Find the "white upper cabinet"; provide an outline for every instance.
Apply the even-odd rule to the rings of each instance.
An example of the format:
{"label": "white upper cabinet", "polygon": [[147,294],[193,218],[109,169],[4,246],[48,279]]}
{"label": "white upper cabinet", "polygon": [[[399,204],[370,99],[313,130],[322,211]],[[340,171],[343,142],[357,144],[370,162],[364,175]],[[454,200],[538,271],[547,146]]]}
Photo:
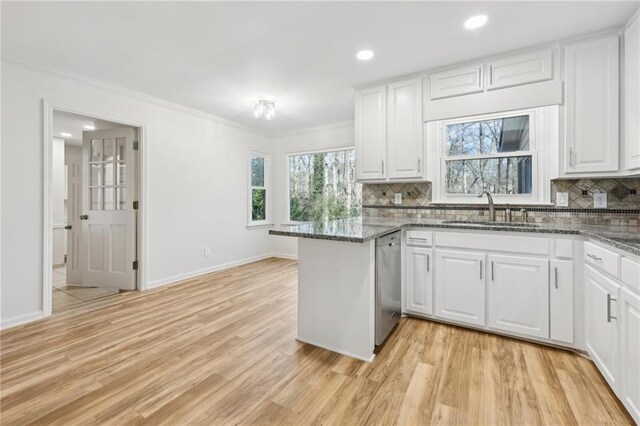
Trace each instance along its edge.
{"label": "white upper cabinet", "polygon": [[356,91],[355,96],[355,139],[357,179],[361,181],[373,181],[411,179],[421,178],[423,174],[424,160],[422,109],[422,78],[413,78]]}
{"label": "white upper cabinet", "polygon": [[422,78],[416,78],[392,83],[388,85],[387,110],[387,139],[388,175],[389,179],[416,178],[422,176],[423,162],[423,137],[422,108]]}
{"label": "white upper cabinet", "polygon": [[549,80],[553,79],[552,56],[551,48],[490,61],[487,65],[488,71],[488,76],[487,89],[492,90]]}
{"label": "white upper cabinet", "polygon": [[625,109],[624,114],[624,167],[627,172],[632,173],[640,173],[640,19],[638,15],[630,22],[625,31],[624,44],[625,74],[625,87],[623,92]]}
{"label": "white upper cabinet", "polygon": [[431,74],[429,75],[430,99],[433,100],[481,92],[484,90],[483,77],[483,65],[479,64]]}
{"label": "white upper cabinet", "polygon": [[387,92],[386,85],[360,90],[355,93],[355,132],[356,166],[357,178],[361,180],[378,180],[385,178],[386,144],[387,124],[386,120]]}
{"label": "white upper cabinet", "polygon": [[566,92],[565,107],[564,172],[568,174],[597,174],[603,172],[617,172],[619,168],[619,36],[615,34],[571,44],[565,47],[565,82]]}
{"label": "white upper cabinet", "polygon": [[488,326],[492,328],[540,338],[549,338],[549,296],[548,273],[549,263],[547,259],[541,259],[524,257],[489,255],[488,298]]}

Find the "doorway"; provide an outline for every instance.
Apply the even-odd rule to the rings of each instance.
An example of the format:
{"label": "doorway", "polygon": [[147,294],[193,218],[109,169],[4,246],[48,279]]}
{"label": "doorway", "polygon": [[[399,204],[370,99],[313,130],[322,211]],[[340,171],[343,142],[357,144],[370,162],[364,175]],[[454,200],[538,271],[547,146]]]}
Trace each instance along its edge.
{"label": "doorway", "polygon": [[139,127],[52,108],[50,140],[51,161],[49,210],[51,219],[50,285],[45,285],[45,291],[49,291],[49,313],[58,313],[85,306],[109,297],[116,297],[120,292],[138,290],[138,226],[139,222],[138,213],[140,186]]}

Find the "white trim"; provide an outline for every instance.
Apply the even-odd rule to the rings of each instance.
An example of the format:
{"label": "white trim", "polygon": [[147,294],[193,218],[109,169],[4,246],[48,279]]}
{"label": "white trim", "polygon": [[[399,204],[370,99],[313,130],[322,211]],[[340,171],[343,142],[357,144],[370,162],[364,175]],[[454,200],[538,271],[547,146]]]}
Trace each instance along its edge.
{"label": "white trim", "polygon": [[4,330],[42,319],[45,317],[43,311],[37,311],[30,313],[11,318],[5,320],[0,323],[0,329]]}
{"label": "white trim", "polygon": [[195,109],[159,98],[96,79],[64,70],[42,65],[10,56],[2,55],[2,60],[12,64],[53,76],[62,78],[67,80],[86,85],[113,93],[125,96],[143,102],[170,109],[216,123],[225,124],[232,127],[250,132],[261,136],[274,137],[272,133],[262,131],[246,125]]}
{"label": "white trim", "polygon": [[285,253],[273,253],[272,252],[271,257],[287,259],[292,260],[298,260],[298,256],[297,254]]}
{"label": "white trim", "polygon": [[113,122],[138,128],[139,148],[138,152],[140,172],[138,183],[138,199],[140,206],[138,211],[137,232],[138,239],[137,250],[137,255],[140,267],[137,272],[137,290],[142,291],[147,289],[147,243],[146,239],[147,219],[147,165],[148,161],[145,146],[147,124],[142,122],[134,122],[116,117],[108,117],[88,111],[80,111],[60,104],[52,105],[46,99],[42,99],[43,132],[42,136],[43,162],[43,235],[42,269],[42,312],[44,317],[50,316],[52,312],[52,242],[53,224],[51,205],[52,158],[51,156],[52,146],[50,142],[53,138],[53,115],[54,111],[68,112]]}
{"label": "white trim", "polygon": [[304,155],[316,154],[320,153],[335,152],[351,150],[355,150],[355,145],[349,145],[351,146],[346,146],[334,148],[328,148],[309,150],[305,151],[289,152],[285,153],[285,157]]}
{"label": "white trim", "polygon": [[367,358],[356,355],[347,351],[346,351],[331,347],[331,346],[318,343],[310,340],[306,340],[301,338],[297,335],[296,340],[303,343],[308,344],[328,350],[334,352],[354,358],[363,361],[371,363],[375,357],[375,353],[370,356],[372,357]]}
{"label": "white trim", "polygon": [[172,276],[171,277],[163,278],[147,283],[147,289],[151,289],[173,284],[177,284],[182,281],[233,267],[240,266],[273,257],[282,257],[269,253],[268,254],[260,255],[226,263],[205,268]]}
{"label": "white trim", "polygon": [[[271,213],[270,205],[272,204],[271,200],[270,175],[270,154],[251,150],[249,153],[248,165],[247,196],[247,228],[258,227],[264,227],[273,225],[273,221],[271,219]],[[265,219],[257,221],[252,220],[252,190],[255,189],[264,189],[265,193]],[[253,157],[260,157],[264,159],[263,175],[264,185],[261,187],[254,187],[251,180],[252,174],[251,166]]]}

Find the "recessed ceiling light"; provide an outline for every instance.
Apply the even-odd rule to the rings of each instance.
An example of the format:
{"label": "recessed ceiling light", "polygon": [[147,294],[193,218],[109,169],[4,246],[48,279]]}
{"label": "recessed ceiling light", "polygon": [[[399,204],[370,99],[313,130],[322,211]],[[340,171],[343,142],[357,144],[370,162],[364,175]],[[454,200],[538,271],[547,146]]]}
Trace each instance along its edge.
{"label": "recessed ceiling light", "polygon": [[95,127],[91,125],[84,125],[84,129],[89,130],[95,130]]}
{"label": "recessed ceiling light", "polygon": [[73,135],[71,134],[66,132],[62,132],[61,131],[60,136],[65,137],[70,137]]}
{"label": "recessed ceiling light", "polygon": [[464,22],[464,27],[467,29],[476,29],[486,24],[489,18],[485,15],[476,15],[471,17]]}
{"label": "recessed ceiling light", "polygon": [[374,52],[370,50],[361,50],[363,51],[359,51],[356,56],[358,60],[366,61],[372,59],[374,56]]}

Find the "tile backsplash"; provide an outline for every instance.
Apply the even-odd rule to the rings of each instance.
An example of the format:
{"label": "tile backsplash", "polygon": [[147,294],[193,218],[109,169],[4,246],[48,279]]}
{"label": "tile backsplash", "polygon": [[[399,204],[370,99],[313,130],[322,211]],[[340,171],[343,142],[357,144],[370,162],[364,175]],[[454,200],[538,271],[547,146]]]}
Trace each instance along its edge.
{"label": "tile backsplash", "polygon": [[[640,225],[640,178],[623,178],[619,179],[581,179],[552,181],[551,189],[552,206],[512,206],[513,221],[522,221],[521,207],[527,208],[529,222],[538,223],[616,225],[636,227]],[[423,182],[416,183],[364,184],[362,192],[363,207],[362,211],[363,217],[388,218],[415,218],[473,220],[487,220],[488,208],[484,206],[431,204],[431,183]],[[607,192],[607,209],[593,209],[593,193]],[[555,207],[556,198],[559,191],[568,193],[568,207]],[[505,212],[504,206],[496,204],[496,220],[504,220]],[[404,195],[402,205],[394,205],[394,194],[400,192]]]}
{"label": "tile backsplash", "polygon": [[[558,192],[568,192],[569,204],[567,209],[580,209],[593,208],[593,193],[607,192],[607,209],[640,209],[640,178],[623,178],[619,179],[591,179],[561,180],[551,181],[551,202],[555,205]],[[362,191],[363,206],[394,206],[394,194],[401,192],[403,196],[402,207],[424,207],[430,205],[432,196],[431,183],[425,182],[418,182],[414,183],[400,183],[364,184]]]}

